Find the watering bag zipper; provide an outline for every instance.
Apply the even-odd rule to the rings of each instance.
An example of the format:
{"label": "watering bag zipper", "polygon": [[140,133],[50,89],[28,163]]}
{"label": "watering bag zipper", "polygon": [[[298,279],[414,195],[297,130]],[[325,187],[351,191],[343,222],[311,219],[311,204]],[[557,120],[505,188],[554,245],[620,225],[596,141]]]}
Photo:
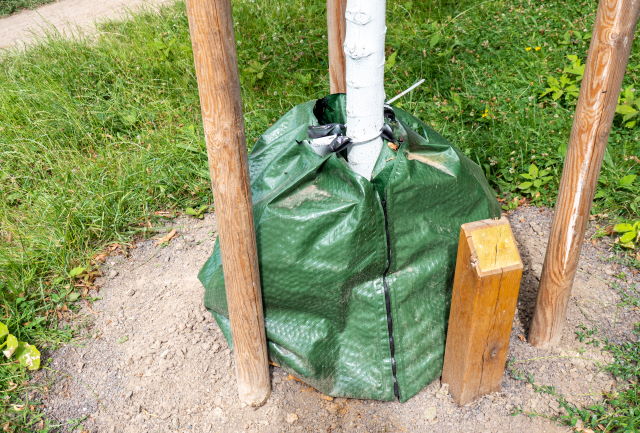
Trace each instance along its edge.
{"label": "watering bag zipper", "polygon": [[397,378],[397,366],[395,356],[395,344],[393,334],[393,320],[391,310],[390,288],[387,281],[387,276],[391,266],[391,249],[387,210],[387,201],[382,197],[381,202],[383,211],[386,242],[387,265],[383,273],[383,282],[385,302],[388,334],[392,373],[393,389],[394,395],[396,399],[400,399],[399,386]]}

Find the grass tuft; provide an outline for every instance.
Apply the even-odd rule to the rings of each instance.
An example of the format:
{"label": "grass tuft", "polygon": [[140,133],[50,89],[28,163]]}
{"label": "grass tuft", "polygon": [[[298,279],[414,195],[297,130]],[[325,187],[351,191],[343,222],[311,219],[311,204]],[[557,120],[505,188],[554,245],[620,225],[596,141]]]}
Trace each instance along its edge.
{"label": "grass tuft", "polygon": [[44,4],[52,2],[56,0],[0,0],[0,17],[12,14],[22,9],[31,9]]}
{"label": "grass tuft", "polygon": [[618,390],[604,395],[603,401],[598,404],[582,408],[574,405],[562,398],[558,399],[560,404],[567,413],[559,418],[563,423],[575,427],[580,422],[582,426],[596,431],[627,433],[640,431],[640,385],[638,381],[640,377],[640,344],[637,339],[640,335],[640,322],[635,327],[635,339],[621,344],[605,344],[604,348],[612,353],[614,361],[605,368],[618,380]]}

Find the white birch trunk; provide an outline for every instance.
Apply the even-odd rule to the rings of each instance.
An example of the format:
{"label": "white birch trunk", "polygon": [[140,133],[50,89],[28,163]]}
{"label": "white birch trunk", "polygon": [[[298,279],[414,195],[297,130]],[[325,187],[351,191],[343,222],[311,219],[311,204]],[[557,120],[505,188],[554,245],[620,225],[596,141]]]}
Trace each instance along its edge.
{"label": "white birch trunk", "polygon": [[346,84],[347,136],[352,139],[353,143],[348,150],[348,159],[350,167],[358,174],[370,179],[384,141],[379,135],[384,123],[384,104],[385,100],[384,85],[385,41],[386,27],[385,23],[386,7],[386,0],[348,0],[346,11],[346,33],[344,46],[346,61]]}

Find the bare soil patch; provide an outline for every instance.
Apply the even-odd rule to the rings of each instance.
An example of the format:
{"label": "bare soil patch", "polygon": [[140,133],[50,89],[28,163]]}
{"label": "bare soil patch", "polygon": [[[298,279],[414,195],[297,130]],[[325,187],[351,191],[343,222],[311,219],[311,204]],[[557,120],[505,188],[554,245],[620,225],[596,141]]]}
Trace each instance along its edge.
{"label": "bare soil patch", "polygon": [[[138,243],[129,256],[110,256],[99,280],[101,300],[84,307],[79,315],[81,334],[74,343],[48,355],[50,365],[37,379],[49,384],[42,398],[49,416],[65,423],[76,419],[89,432],[368,432],[562,432],[571,431],[545,418],[561,412],[554,397],[536,391],[532,385],[516,378],[522,373],[533,375],[536,384],[553,386],[570,401],[583,405],[598,401],[616,383],[601,367],[610,357],[598,347],[578,341],[576,333],[580,325],[598,328],[600,335],[619,342],[630,336],[633,323],[640,321],[640,312],[622,304],[620,290],[639,284],[640,275],[618,264],[609,240],[586,241],[560,348],[543,352],[522,341],[531,316],[546,245],[552,211],[524,206],[509,216],[526,266],[511,342],[509,361],[511,373],[504,374],[503,390],[461,408],[454,404],[445,387],[436,381],[407,403],[354,400],[326,397],[277,368],[272,368],[273,392],[267,404],[259,409],[240,407],[236,394],[232,355],[218,327],[202,305],[203,291],[196,274],[214,247],[215,217],[211,213],[203,221],[187,217],[172,221],[166,230],[176,229],[179,234],[164,247],[151,240]],[[626,281],[615,276],[626,273]]]}

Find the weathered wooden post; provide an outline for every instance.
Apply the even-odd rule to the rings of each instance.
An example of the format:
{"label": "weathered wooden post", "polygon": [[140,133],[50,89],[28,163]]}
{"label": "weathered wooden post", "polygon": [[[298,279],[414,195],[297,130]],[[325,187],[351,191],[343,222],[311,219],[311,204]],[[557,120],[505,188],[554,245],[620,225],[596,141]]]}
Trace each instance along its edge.
{"label": "weathered wooden post", "polygon": [[330,77],[330,93],[346,93],[345,60],[343,45],[345,37],[345,13],[347,0],[327,0],[327,16],[328,38],[329,73]]}
{"label": "weathered wooden post", "polygon": [[235,356],[237,385],[241,402],[254,406],[264,404],[270,393],[268,356],[265,333],[251,195],[247,165],[247,155],[232,15],[231,0],[187,0],[187,7],[206,141],[209,165],[216,206],[225,283]]}
{"label": "weathered wooden post", "polygon": [[633,40],[635,27],[640,13],[640,0],[600,0],[594,29],[577,106],[548,245],[542,272],[536,308],[528,339],[533,346],[546,347],[557,345],[560,340],[568,303],[599,173]]}

